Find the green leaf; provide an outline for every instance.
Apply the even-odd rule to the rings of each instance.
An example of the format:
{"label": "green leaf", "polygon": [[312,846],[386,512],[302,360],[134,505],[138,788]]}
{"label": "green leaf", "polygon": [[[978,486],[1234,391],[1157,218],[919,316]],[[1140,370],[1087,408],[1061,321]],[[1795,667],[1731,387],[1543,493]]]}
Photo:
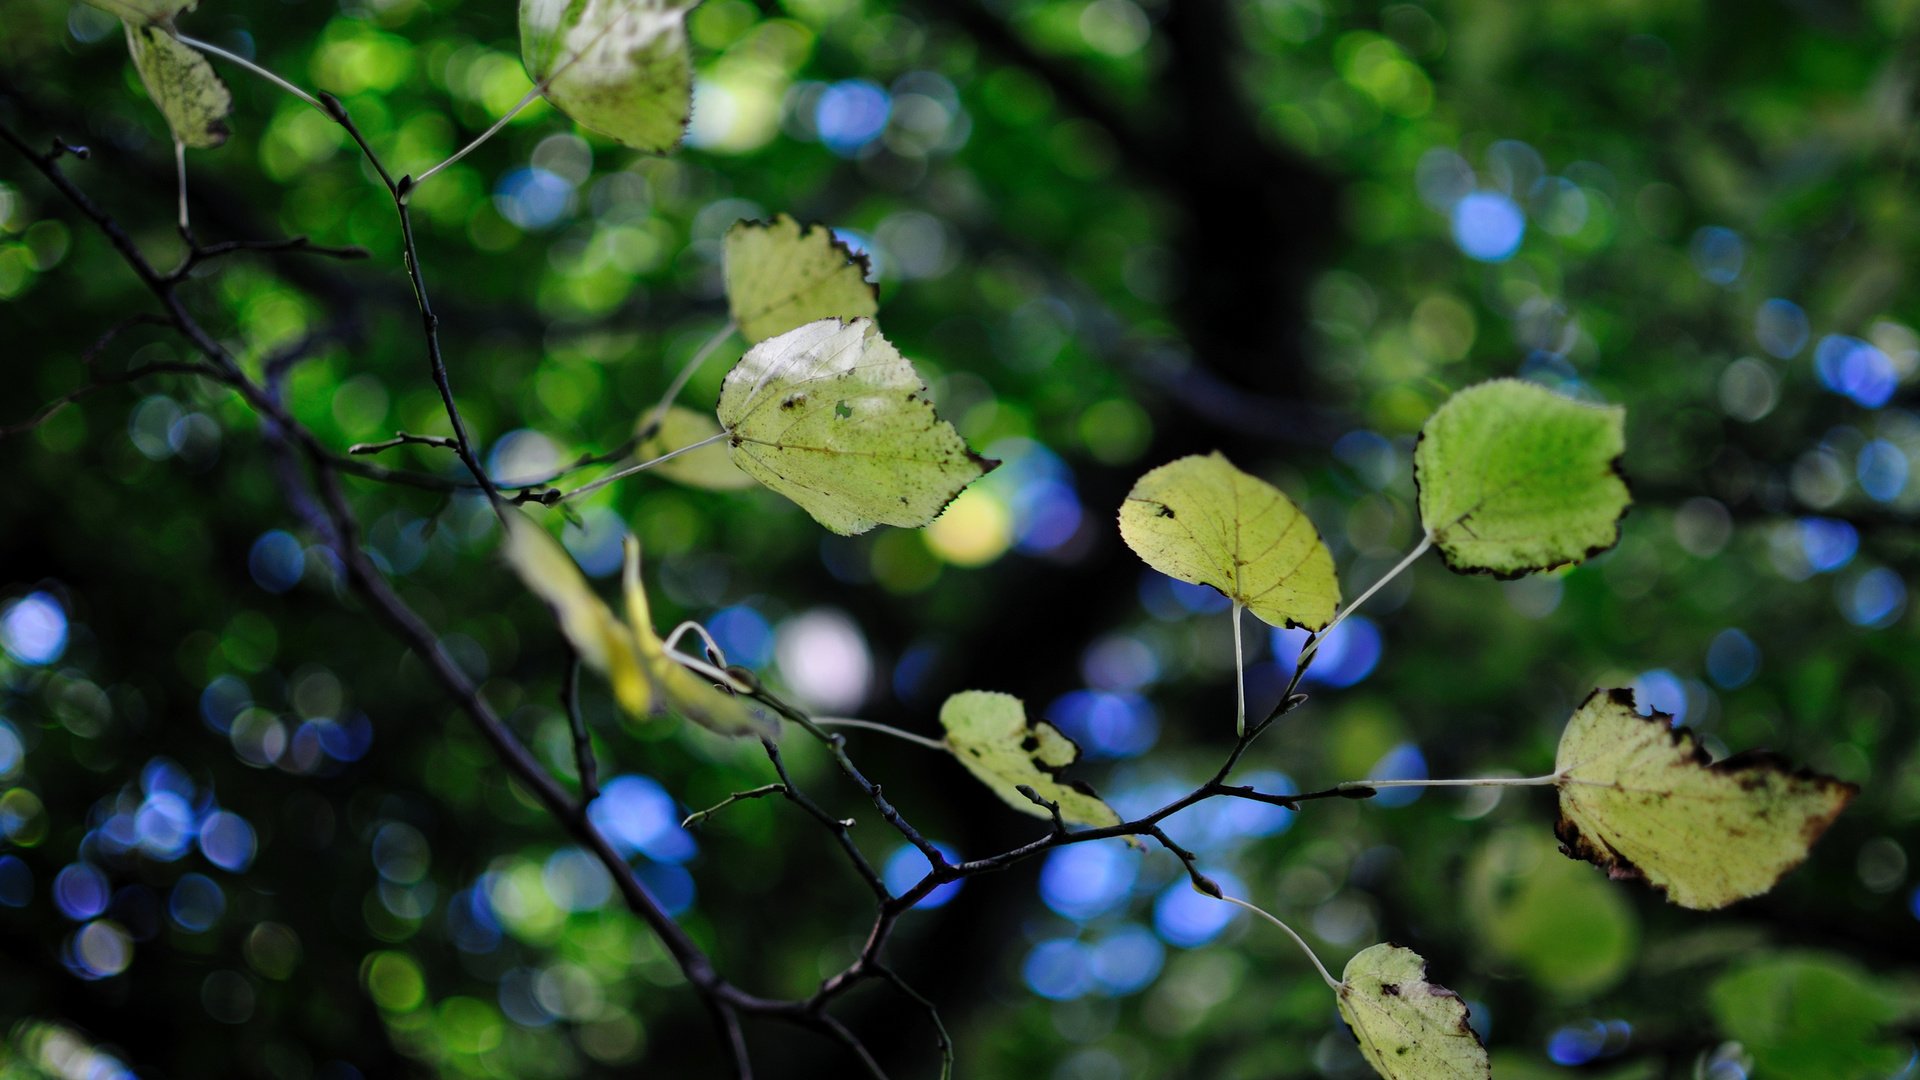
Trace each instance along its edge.
{"label": "green leaf", "polygon": [[820,319],[835,318],[847,321],[877,314],[877,287],[866,279],[869,269],[866,257],[851,250],[824,225],[802,226],[784,213],[770,222],[740,221],[729,230],[724,241],[724,265],[727,296],[734,321],[749,342],[758,342]]}
{"label": "green leaf", "polygon": [[1049,723],[1028,721],[1021,699],[1002,693],[966,690],[949,697],[941,709],[939,720],[946,732],[946,742],[956,758],[1009,805],[1025,813],[1044,818],[1050,813],[1017,791],[1024,785],[1058,806],[1064,821],[1092,826],[1119,825],[1120,816],[1083,783],[1059,780],[1058,773],[1079,758],[1079,746]]}
{"label": "green leaf", "polygon": [[642,151],[665,154],[677,147],[691,114],[692,70],[685,25],[686,12],[694,5],[676,0],[520,0],[521,53],[529,75],[553,105],[582,126]]}
{"label": "green leaf", "polygon": [[1595,690],[1574,713],[1559,743],[1555,773],[1562,816],[1556,828],[1564,853],[1593,862],[1618,879],[1643,879],[1683,907],[1709,911],[1765,892],[1805,859],[1810,848],[1858,791],[1854,785],[1805,771],[1793,772],[1776,756],[1752,751],[1714,764],[1688,729],[1672,727],[1672,717],[1656,712],[1650,718],[1636,713],[1631,690]]}
{"label": "green leaf", "polygon": [[1842,957],[1816,952],[1798,952],[1757,958],[1717,978],[1708,989],[1708,1001],[1718,1029],[1753,1055],[1756,1075],[1790,1077],[1796,1080],[1856,1080],[1860,1077],[1895,1075],[1911,1052],[1889,1029],[1901,1019],[1890,989],[1878,984],[1869,973]]}
{"label": "green leaf", "polygon": [[917,372],[866,318],[847,323],[824,318],[755,345],[726,377],[718,404],[718,418],[732,437],[726,442],[735,466],[796,503],[828,529],[844,535],[863,533],[880,524],[908,527],[926,526],[968,484],[999,464],[974,454],[948,422],[938,417]]}
{"label": "green leaf", "polygon": [[1582,561],[1615,545],[1630,496],[1618,465],[1624,450],[1624,408],[1582,404],[1530,383],[1502,378],[1455,393],[1426,423],[1413,456],[1422,522],[1450,568],[1461,573],[1483,572],[1507,579]]}
{"label": "green leaf", "polygon": [[84,0],[90,5],[113,14],[131,25],[157,25],[170,23],[177,14],[194,10],[198,0]]}
{"label": "green leaf", "polygon": [[[756,481],[733,464],[725,447],[717,443],[676,457],[653,467],[651,471],[683,485],[717,491],[740,490],[753,487]],[[636,445],[634,455],[638,460],[648,461],[718,434],[721,428],[711,415],[677,405],[664,412],[656,431]],[[647,422],[643,415],[641,426]]]}
{"label": "green leaf", "polygon": [[1381,1076],[1393,1080],[1488,1080],[1491,1076],[1488,1054],[1469,1024],[1467,1007],[1454,992],[1426,981],[1426,962],[1417,952],[1385,942],[1365,949],[1348,961],[1337,991],[1337,1008],[1355,1036],[1363,1056]]}
{"label": "green leaf", "polygon": [[1308,518],[1277,488],[1234,467],[1222,454],[1185,457],[1150,471],[1136,482],[1119,511],[1120,532],[1128,545],[1150,566],[1178,579],[1215,588],[1270,624],[1320,630],[1332,619],[1341,597],[1331,555]]}
{"label": "green leaf", "polygon": [[1499,830],[1486,840],[1472,861],[1466,879],[1465,900],[1479,939],[1496,957],[1523,970],[1532,984],[1573,1000],[1584,1000],[1619,983],[1633,964],[1639,939],[1639,920],[1627,894],[1580,865],[1558,855],[1552,840],[1533,828],[1514,826]]}
{"label": "green leaf", "polygon": [[522,512],[505,513],[507,538],[503,552],[520,579],[554,611],[563,634],[584,664],[608,678],[619,706],[636,720],[667,711],[724,735],[777,735],[777,721],[752,701],[719,688],[672,657],[652,625],[647,601],[640,583],[638,542],[628,536],[623,583],[628,611],[628,624],[623,624],[593,590],[563,546]]}
{"label": "green leaf", "polygon": [[126,31],[130,53],[144,85],[178,141],[189,148],[212,148],[224,144],[230,132],[225,119],[231,114],[232,95],[202,54],[177,40],[168,28],[127,22]]}

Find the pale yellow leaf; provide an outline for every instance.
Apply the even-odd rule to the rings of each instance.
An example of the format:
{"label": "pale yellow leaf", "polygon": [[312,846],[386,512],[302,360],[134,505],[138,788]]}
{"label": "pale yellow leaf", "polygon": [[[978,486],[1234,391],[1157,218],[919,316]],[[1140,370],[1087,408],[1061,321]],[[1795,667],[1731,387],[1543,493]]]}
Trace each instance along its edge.
{"label": "pale yellow leaf", "polygon": [[879,524],[918,528],[930,522],[962,489],[997,464],[974,454],[950,424],[938,417],[916,370],[867,320],[822,319],[754,345],[726,377],[718,404],[718,419],[732,435],[726,442],[733,462],[747,474],[801,506],[826,528],[846,536],[865,532]]}
{"label": "pale yellow leaf", "polygon": [[164,116],[177,141],[191,148],[212,148],[224,144],[230,132],[225,120],[231,114],[231,94],[202,53],[180,42],[167,27],[126,22],[126,35],[134,64],[152,100]]}
{"label": "pale yellow leaf", "polygon": [[724,270],[730,310],[744,337],[753,344],[817,320],[835,318],[847,321],[877,314],[877,288],[867,280],[868,266],[865,256],[854,253],[824,225],[800,226],[793,218],[783,213],[770,222],[740,221],[729,230],[724,241]]}
{"label": "pale yellow leaf", "polygon": [[[717,443],[669,459],[653,467],[651,471],[680,484],[715,491],[740,490],[753,487],[756,481],[732,463],[727,448]],[[636,446],[633,456],[642,461],[652,460],[680,448],[692,445],[719,433],[721,429],[712,415],[676,405],[664,412],[656,430]]]}
{"label": "pale yellow leaf", "polygon": [[686,13],[694,5],[678,0],[521,0],[520,13],[522,56],[529,75],[537,84],[544,82],[544,96],[573,121],[636,149],[664,154],[677,147],[691,114],[692,70],[685,25]]}
{"label": "pale yellow leaf", "polygon": [[1341,597],[1331,555],[1308,518],[1276,487],[1233,466],[1222,454],[1185,457],[1150,471],[1138,480],[1119,511],[1121,537],[1149,566],[1178,579],[1215,588],[1269,624],[1319,630],[1332,620]]}
{"label": "pale yellow leaf", "polygon": [[1426,961],[1414,951],[1385,942],[1365,949],[1348,962],[1337,990],[1337,1008],[1355,1036],[1363,1056],[1386,1080],[1489,1080],[1491,1072],[1487,1051],[1469,1024],[1467,1007],[1454,992],[1426,981]]}
{"label": "pale yellow leaf", "polygon": [[1013,808],[1038,817],[1050,817],[1049,812],[1020,793],[1017,787],[1027,785],[1043,798],[1058,805],[1063,820],[1095,827],[1119,824],[1119,815],[1084,784],[1060,780],[1058,773],[1079,758],[1079,746],[1045,721],[1029,722],[1020,699],[1007,694],[982,691],[965,691],[949,697],[942,707],[939,718],[954,757]]}
{"label": "pale yellow leaf", "polygon": [[1746,753],[1714,764],[1689,730],[1673,727],[1667,715],[1643,716],[1636,712],[1631,690],[1595,690],[1574,713],[1560,741],[1555,769],[1562,817],[1556,827],[1564,852],[1595,863],[1615,877],[1643,879],[1683,907],[1710,911],[1765,892],[1807,857],[1810,848],[1858,791],[1854,785],[1806,771],[1792,771],[1781,759],[1764,753]]}

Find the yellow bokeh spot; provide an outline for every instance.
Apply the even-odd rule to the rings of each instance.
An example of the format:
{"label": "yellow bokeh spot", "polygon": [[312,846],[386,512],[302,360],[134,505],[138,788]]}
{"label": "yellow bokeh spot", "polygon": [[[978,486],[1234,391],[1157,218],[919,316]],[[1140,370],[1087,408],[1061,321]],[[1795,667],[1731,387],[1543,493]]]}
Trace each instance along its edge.
{"label": "yellow bokeh spot", "polygon": [[975,567],[991,563],[1007,550],[1012,540],[1012,523],[1010,511],[1001,499],[989,491],[974,488],[963,492],[926,530],[925,536],[928,547],[943,560],[953,565]]}

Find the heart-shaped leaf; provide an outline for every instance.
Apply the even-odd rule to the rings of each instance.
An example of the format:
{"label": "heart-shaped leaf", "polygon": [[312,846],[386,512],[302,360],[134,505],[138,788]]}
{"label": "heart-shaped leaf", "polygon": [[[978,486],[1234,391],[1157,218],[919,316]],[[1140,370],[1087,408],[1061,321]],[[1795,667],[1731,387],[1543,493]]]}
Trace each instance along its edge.
{"label": "heart-shaped leaf", "polygon": [[1451,569],[1511,578],[1584,560],[1613,546],[1631,497],[1618,467],[1624,448],[1624,408],[1581,404],[1533,383],[1501,378],[1455,393],[1424,425],[1414,456],[1421,520]]}
{"label": "heart-shaped leaf", "polygon": [[796,502],[826,528],[846,536],[865,532],[879,524],[912,527],[926,526],[967,485],[998,464],[973,453],[951,425],[938,417],[917,372],[867,319],[823,319],[754,345],[726,377],[718,404],[718,418],[731,437],[727,442],[733,463],[766,486]]}
{"label": "heart-shaped leaf", "polygon": [[1555,770],[1561,813],[1556,829],[1564,852],[1606,869],[1612,877],[1643,879],[1683,907],[1709,911],[1765,892],[1807,857],[1810,848],[1858,791],[1854,785],[1806,771],[1795,772],[1774,755],[1751,751],[1714,764],[1693,735],[1663,714],[1639,715],[1630,690],[1595,690],[1573,715],[1560,741]]}
{"label": "heart-shaped leaf", "polygon": [[1331,555],[1308,518],[1276,487],[1237,468],[1217,453],[1183,458],[1150,471],[1137,481],[1119,512],[1120,531],[1127,544],[1150,566],[1180,580],[1210,586],[1243,605],[1268,624],[1320,630],[1333,618],[1340,596]]}
{"label": "heart-shaped leaf", "polygon": [[946,742],[956,758],[1009,805],[1025,813],[1048,818],[1050,812],[1018,791],[1024,785],[1042,798],[1057,805],[1064,821],[1093,826],[1118,825],[1121,817],[1084,784],[1059,780],[1058,773],[1079,758],[1079,746],[1045,721],[1029,722],[1020,699],[1003,693],[965,690],[948,698],[940,712],[940,721],[946,732]]}
{"label": "heart-shaped leaf", "polygon": [[748,342],[758,342],[815,321],[832,317],[848,321],[877,314],[877,288],[866,279],[869,269],[866,257],[851,250],[824,225],[800,226],[792,217],[783,214],[768,222],[740,221],[729,230],[724,241],[724,267],[727,295],[733,319]]}
{"label": "heart-shaped leaf", "polygon": [[664,154],[677,147],[691,114],[692,70],[685,25],[686,14],[693,5],[679,0],[520,0],[520,30],[523,59],[529,75],[555,107],[582,126],[639,150]]}
{"label": "heart-shaped leaf", "polygon": [[1454,992],[1426,981],[1426,961],[1414,951],[1387,942],[1364,949],[1348,962],[1336,992],[1338,1010],[1351,1029],[1367,1062],[1386,1080],[1488,1080],[1492,1075],[1487,1051],[1471,1027],[1467,1007]]}

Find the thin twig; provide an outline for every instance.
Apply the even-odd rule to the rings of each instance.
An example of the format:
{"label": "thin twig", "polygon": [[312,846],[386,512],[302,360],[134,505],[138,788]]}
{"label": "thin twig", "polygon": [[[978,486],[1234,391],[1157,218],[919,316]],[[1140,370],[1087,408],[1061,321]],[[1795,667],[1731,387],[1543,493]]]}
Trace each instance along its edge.
{"label": "thin twig", "polygon": [[571,728],[576,769],[581,789],[581,803],[583,807],[599,797],[597,760],[593,750],[591,737],[579,707],[578,686],[581,662],[576,654],[570,661],[561,688],[561,700]]}

